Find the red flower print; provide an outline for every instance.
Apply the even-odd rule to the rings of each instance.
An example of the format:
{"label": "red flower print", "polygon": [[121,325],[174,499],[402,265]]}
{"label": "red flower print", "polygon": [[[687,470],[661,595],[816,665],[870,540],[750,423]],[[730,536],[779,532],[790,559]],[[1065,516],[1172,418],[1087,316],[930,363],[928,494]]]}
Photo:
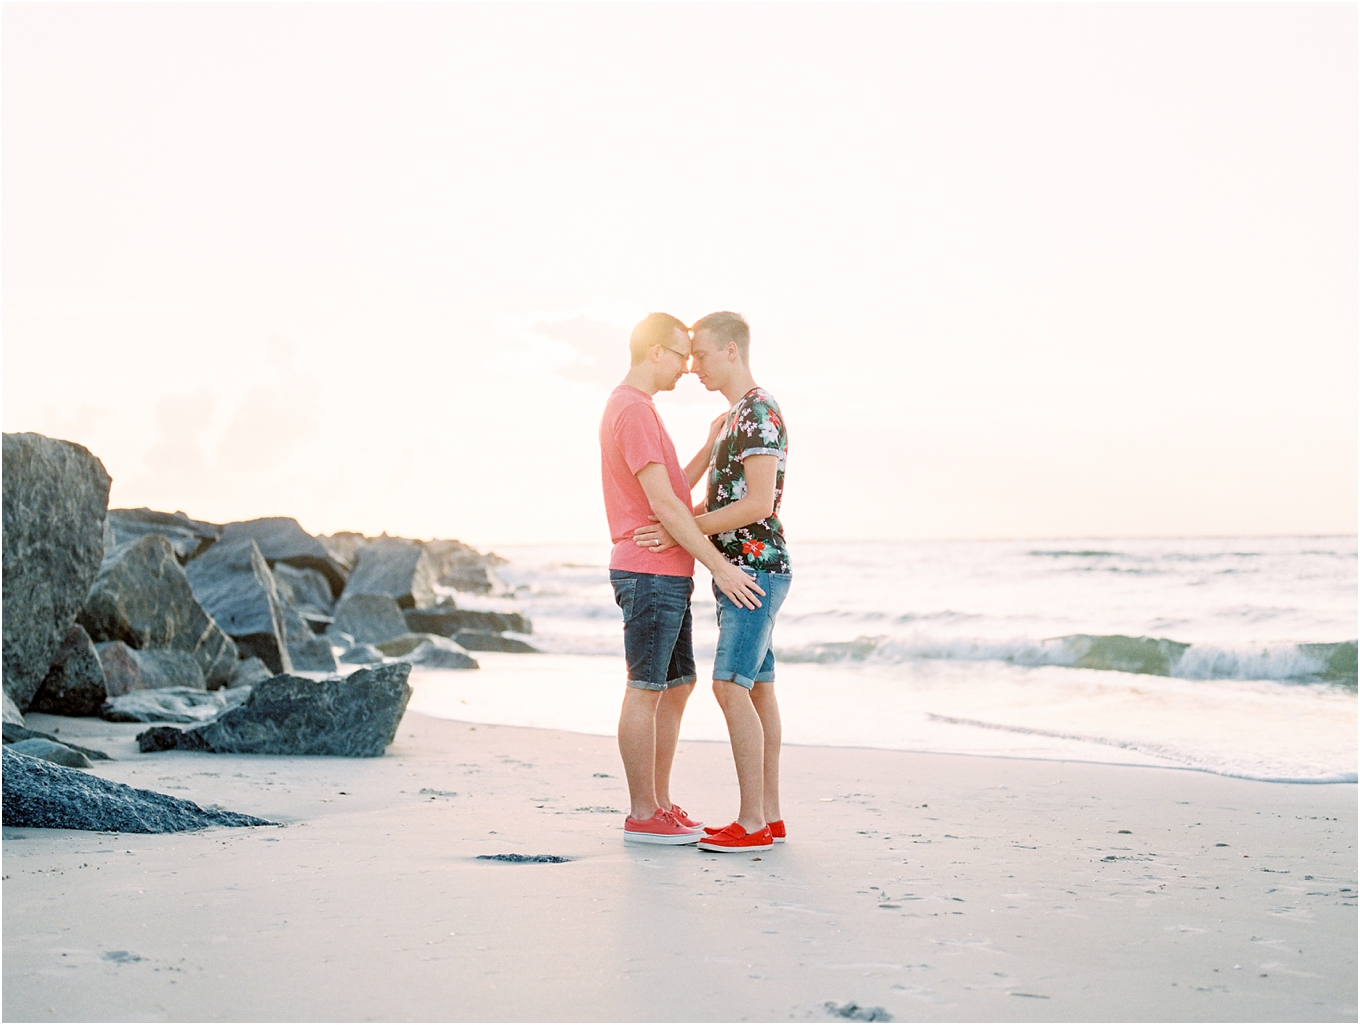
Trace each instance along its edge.
{"label": "red flower print", "polygon": [[742,549],[744,554],[749,555],[754,554],[758,559],[766,546],[762,541],[749,540],[743,542]]}

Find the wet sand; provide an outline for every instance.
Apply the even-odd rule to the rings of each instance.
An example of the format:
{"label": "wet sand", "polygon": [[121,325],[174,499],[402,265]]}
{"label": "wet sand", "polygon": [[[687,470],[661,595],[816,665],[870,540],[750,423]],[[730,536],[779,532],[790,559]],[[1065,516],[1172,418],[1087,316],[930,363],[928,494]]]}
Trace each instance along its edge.
{"label": "wet sand", "polygon": [[[1356,786],[1267,784],[1170,769],[821,747],[785,748],[786,844],[758,856],[622,844],[626,791],[613,739],[551,730],[471,725],[409,713],[386,757],[366,760],[276,758],[185,753],[137,754],[133,737],[144,727],[32,715],[30,726],[106,750],[118,760],[93,770],[108,778],[279,821],[282,826],[157,836],[5,828],[3,852],[3,1015],[6,1020],[838,1020],[826,1005],[881,1008],[898,1020],[1356,1020]],[[736,814],[735,783],[725,745],[687,741],[677,757],[676,796],[695,815],[720,824]],[[561,864],[505,864],[477,857],[510,853],[569,857]]]}

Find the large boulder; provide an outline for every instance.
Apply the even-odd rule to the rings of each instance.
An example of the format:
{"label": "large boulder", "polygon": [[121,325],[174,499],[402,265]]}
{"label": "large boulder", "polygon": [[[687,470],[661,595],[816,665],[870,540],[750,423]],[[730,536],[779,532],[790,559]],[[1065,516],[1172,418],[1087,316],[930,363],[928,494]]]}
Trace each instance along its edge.
{"label": "large boulder", "polygon": [[186,567],[186,576],[198,601],[213,618],[234,640],[243,654],[261,659],[273,673],[291,672],[293,668],[288,652],[285,608],[278,592],[275,578],[254,539],[248,538],[224,539]]}
{"label": "large boulder", "polygon": [[331,558],[344,567],[348,573],[357,563],[360,550],[366,545],[368,540],[363,534],[355,532],[339,532],[333,535],[322,535],[317,538],[326,549]]}
{"label": "large boulder", "polygon": [[426,668],[472,669],[479,668],[479,664],[456,643],[438,635],[410,633],[378,644],[376,648],[385,655]]}
{"label": "large boulder", "polygon": [[284,607],[284,618],[287,648],[290,662],[294,671],[336,673],[338,666],[330,643],[327,638],[314,632],[306,621],[302,619],[297,610],[291,607]]}
{"label": "large boulder", "polygon": [[7,723],[3,726],[3,742],[8,745],[32,739],[41,739],[59,743],[83,755],[90,760],[112,760],[108,754],[102,751],[82,747],[67,740],[59,740],[53,735]]}
{"label": "large boulder", "polygon": [[97,643],[96,648],[104,676],[104,687],[110,698],[136,691],[178,687],[206,690],[206,683],[199,663],[190,653],[169,649],[135,649],[120,641]]}
{"label": "large boulder", "polygon": [[445,602],[428,609],[411,609],[404,612],[405,622],[412,632],[431,633],[453,638],[462,630],[474,630],[500,632],[506,631],[527,634],[532,633],[532,622],[519,613],[513,613],[460,609],[450,602]]}
{"label": "large boulder", "polygon": [[179,561],[183,564],[201,554],[217,540],[221,529],[216,525],[191,519],[183,512],[166,513],[145,508],[109,510],[107,523],[114,544],[122,544],[152,534],[163,536],[168,540]]}
{"label": "large boulder", "polygon": [[503,591],[505,586],[492,569],[494,557],[485,555],[458,540],[436,539],[422,543],[432,564],[435,580],[440,584],[461,591],[485,594],[494,591]]}
{"label": "large boulder", "polygon": [[327,578],[317,570],[301,569],[281,562],[275,564],[273,568],[276,583],[281,601],[295,609],[315,632],[323,633],[332,619],[331,615],[335,602]]}
{"label": "large boulder", "polygon": [[198,663],[209,688],[224,685],[237,658],[237,646],[197,601],[192,588],[167,539],[159,535],[150,535],[114,548],[101,566],[78,620],[95,642],[121,641],[136,649],[170,649],[190,653]]}
{"label": "large boulder", "polygon": [[418,541],[383,536],[369,541],[360,552],[358,561],[345,586],[344,597],[363,594],[386,595],[394,599],[401,608],[425,608],[435,605],[433,568],[424,548]]}
{"label": "large boulder", "polygon": [[256,542],[263,556],[272,567],[280,561],[299,568],[315,569],[327,578],[334,596],[340,595],[346,584],[347,568],[332,557],[319,539],[305,532],[294,518],[282,517],[267,517],[253,520],[229,523],[223,526],[220,541],[230,541],[249,538]]}
{"label": "large boulder", "polygon": [[205,811],[196,804],[151,791],[137,789],[76,770],[14,752],[10,746],[6,746],[0,766],[3,776],[3,826],[142,833],[165,833],[199,829],[210,826],[244,826],[275,825],[261,818],[224,811]]}
{"label": "large boulder", "polygon": [[89,758],[80,752],[60,742],[43,738],[31,738],[14,743],[11,748],[15,752],[72,768],[90,768],[92,764]]}
{"label": "large boulder", "polygon": [[101,707],[107,696],[105,675],[94,644],[83,627],[74,623],[68,631],[51,669],[32,701],[30,708],[35,711],[61,715],[86,717],[98,715]]}
{"label": "large boulder", "polygon": [[412,667],[403,663],[396,663],[358,671],[347,677],[316,681],[288,675],[277,676],[254,686],[246,703],[206,725],[187,730],[156,726],[137,737],[142,752],[176,749],[231,753],[378,757],[392,741],[412,692],[407,680]]}
{"label": "large boulder", "polygon": [[201,723],[216,719],[224,710],[246,702],[249,692],[247,688],[225,689],[211,692],[179,687],[133,692],[109,699],[102,711],[102,717],[109,721],[154,723],[158,722]]}
{"label": "large boulder", "polygon": [[336,606],[334,622],[328,632],[333,635],[345,634],[358,644],[375,644],[408,633],[407,622],[395,600],[389,596],[378,594],[357,594],[344,596]]}
{"label": "large boulder", "polygon": [[519,639],[508,637],[496,632],[480,630],[459,630],[452,639],[456,644],[467,651],[482,651],[516,653],[538,653],[538,649]]}
{"label": "large boulder", "polygon": [[82,446],[32,433],[3,435],[3,627],[3,689],[19,711],[24,711],[46,676],[68,630],[85,601],[104,554],[104,531],[110,479],[101,462]]}

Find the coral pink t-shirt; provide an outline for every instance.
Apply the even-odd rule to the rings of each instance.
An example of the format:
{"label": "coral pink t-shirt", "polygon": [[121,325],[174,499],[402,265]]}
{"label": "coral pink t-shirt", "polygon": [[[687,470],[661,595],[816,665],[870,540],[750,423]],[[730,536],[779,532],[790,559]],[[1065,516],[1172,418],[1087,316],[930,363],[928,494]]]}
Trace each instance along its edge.
{"label": "coral pink t-shirt", "polygon": [[606,405],[600,428],[604,501],[614,547],[609,568],[642,573],[691,577],[694,572],[694,558],[679,545],[660,553],[653,553],[637,546],[633,539],[633,530],[649,523],[652,509],[636,473],[650,463],[660,463],[666,467],[674,492],[687,509],[691,504],[688,480],[680,464],[673,444],[650,397],[644,392],[629,385],[619,385],[612,393]]}

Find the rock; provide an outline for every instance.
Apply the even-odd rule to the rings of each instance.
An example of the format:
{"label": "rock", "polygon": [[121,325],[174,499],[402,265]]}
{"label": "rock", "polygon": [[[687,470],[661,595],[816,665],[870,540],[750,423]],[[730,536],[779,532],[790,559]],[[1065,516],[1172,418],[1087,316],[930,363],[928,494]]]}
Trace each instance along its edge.
{"label": "rock", "polygon": [[437,539],[423,543],[438,583],[458,590],[483,594],[507,589],[493,571],[491,559],[460,541]]}
{"label": "rock", "polygon": [[94,645],[83,627],[74,623],[68,631],[54,663],[30,705],[31,710],[53,714],[81,717],[96,716],[107,696],[104,672]]}
{"label": "rock", "polygon": [[285,607],[284,618],[287,635],[287,649],[293,670],[303,672],[321,672],[331,674],[337,672],[339,668],[329,640],[315,633],[293,608]]}
{"label": "rock", "polygon": [[436,635],[410,633],[375,645],[383,654],[427,668],[474,669],[480,666],[460,646],[446,638]]}
{"label": "rock", "polygon": [[339,532],[331,536],[322,535],[318,537],[330,556],[349,571],[357,564],[359,551],[366,545],[368,540],[363,534],[354,532]]}
{"label": "rock", "polygon": [[190,519],[184,512],[166,513],[139,507],[139,509],[109,509],[107,523],[115,544],[122,544],[152,534],[165,537],[169,541],[178,561],[184,563],[200,555],[219,538],[220,526]]}
{"label": "rock", "polygon": [[274,674],[291,672],[293,667],[288,655],[285,607],[278,593],[275,577],[254,540],[248,537],[234,540],[223,540],[186,568],[186,576],[198,601],[247,656],[260,658]]}
{"label": "rock", "polygon": [[377,643],[408,633],[407,623],[394,599],[389,596],[372,594],[358,594],[344,596],[336,606],[335,617],[330,633],[346,633],[359,643]]}
{"label": "rock", "polygon": [[319,539],[306,533],[294,518],[283,517],[269,517],[252,520],[229,523],[223,526],[220,541],[228,541],[249,538],[255,540],[262,554],[271,567],[281,562],[300,568],[317,570],[328,579],[333,597],[341,594],[346,584],[347,568],[332,557]]}
{"label": "rock", "polygon": [[412,692],[407,680],[411,667],[400,662],[375,668],[360,670],[347,677],[316,681],[283,674],[255,685],[246,704],[227,712],[214,722],[188,730],[157,726],[137,736],[139,747],[143,752],[177,749],[232,753],[379,757],[393,739]]}
{"label": "rock", "polygon": [[225,689],[211,692],[178,687],[134,692],[109,699],[102,711],[103,719],[115,722],[145,722],[203,723],[215,719],[228,708],[244,703],[248,698],[249,688]]}
{"label": "rock", "polygon": [[4,826],[143,833],[165,833],[198,829],[210,826],[242,826],[275,825],[257,817],[222,811],[206,811],[193,803],[150,791],[137,789],[17,753],[6,745],[0,767],[3,777],[3,822]]}
{"label": "rock", "polygon": [[190,653],[198,663],[207,686],[214,688],[224,685],[237,658],[236,645],[197,601],[184,569],[178,563],[168,540],[159,535],[150,535],[115,547],[101,566],[78,620],[95,642],[121,641],[136,649],[170,649]]}
{"label": "rock", "polygon": [[408,627],[412,632],[432,633],[453,638],[460,630],[477,630],[497,632],[532,633],[532,623],[521,614],[459,609],[451,603],[442,603],[432,608],[408,610],[403,614]]}
{"label": "rock", "polygon": [[250,657],[238,662],[233,669],[226,686],[232,689],[250,686],[275,675],[262,660],[257,657]]}
{"label": "rock", "polygon": [[97,643],[96,650],[104,675],[105,690],[110,698],[140,690],[151,690],[169,687],[184,687],[200,690],[207,688],[199,663],[188,653],[171,649],[151,649],[137,650],[120,641]]}
{"label": "rock", "polygon": [[14,703],[7,691],[3,695],[3,722],[7,725],[12,724],[20,726],[24,726],[24,720],[22,714]]}
{"label": "rock", "polygon": [[358,563],[350,574],[343,597],[362,594],[377,594],[392,597],[401,608],[425,608],[435,605],[433,570],[424,548],[420,543],[402,538],[391,538],[383,536],[368,542],[360,552]]}
{"label": "rock", "polygon": [[101,462],[82,446],[32,433],[3,435],[3,645],[3,687],[21,714],[43,681],[68,630],[85,601],[104,554],[103,538],[110,479]]}
{"label": "rock", "polygon": [[3,728],[3,739],[5,744],[12,744],[31,739],[42,739],[60,743],[92,760],[112,760],[106,753],[93,749],[82,747],[68,741],[62,741],[49,734],[6,723]]}
{"label": "rock", "polygon": [[57,764],[73,768],[90,768],[92,763],[85,755],[59,742],[42,738],[31,738],[14,743],[9,750]]}
{"label": "rock", "polygon": [[335,601],[330,589],[330,585],[325,575],[314,569],[299,568],[280,561],[273,569],[280,600],[300,610],[312,609],[327,617],[334,607]]}
{"label": "rock", "polygon": [[358,644],[344,650],[338,657],[339,663],[351,665],[367,665],[380,664],[384,662],[384,655],[378,648],[370,644]]}
{"label": "rock", "polygon": [[495,632],[479,630],[461,630],[453,638],[456,644],[468,651],[485,651],[519,653],[539,653],[537,649],[522,640],[511,638]]}

